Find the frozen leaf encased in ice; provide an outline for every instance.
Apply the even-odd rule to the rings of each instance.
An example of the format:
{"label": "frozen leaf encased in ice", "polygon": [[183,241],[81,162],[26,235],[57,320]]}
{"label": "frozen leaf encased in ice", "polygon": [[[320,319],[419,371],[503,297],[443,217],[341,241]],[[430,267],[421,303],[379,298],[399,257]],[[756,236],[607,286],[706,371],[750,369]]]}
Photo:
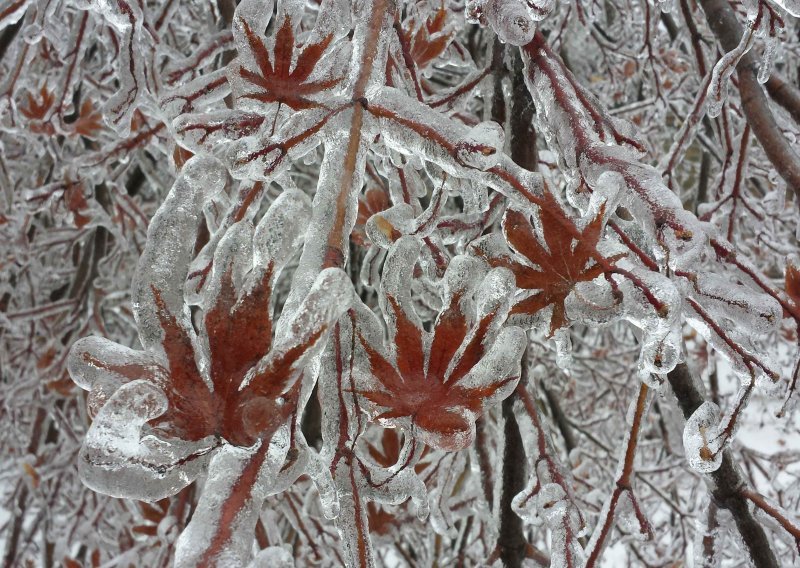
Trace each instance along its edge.
{"label": "frozen leaf encased in ice", "polygon": [[373,405],[376,419],[387,424],[399,424],[428,445],[451,451],[466,447],[474,438],[474,423],[489,401],[497,400],[512,390],[519,377],[519,361],[525,342],[525,334],[517,327],[501,328],[508,313],[514,288],[512,274],[505,269],[494,269],[482,278],[478,261],[464,256],[452,259],[444,278],[443,305],[431,333],[425,331],[412,305],[408,283],[421,245],[414,237],[403,237],[394,244],[387,258],[381,285],[382,309],[389,331],[389,350],[382,345],[380,324],[366,308],[360,311],[358,339],[362,353],[356,363],[366,380],[357,392]]}
{"label": "frozen leaf encased in ice", "polygon": [[[352,288],[345,274],[337,269],[325,270],[318,276],[296,313],[274,324],[269,301],[275,280],[302,240],[303,226],[293,222],[294,215],[308,212],[308,200],[301,192],[282,193],[255,228],[247,220],[232,225],[220,241],[214,259],[213,270],[201,300],[200,337],[195,333],[182,295],[201,206],[224,180],[221,166],[205,158],[190,159],[170,196],[154,219],[134,287],[135,311],[145,352],[134,351],[98,338],[87,338],[76,343],[70,355],[70,371],[78,384],[91,391],[90,406],[98,416],[90,429],[91,459],[84,460],[84,478],[96,486],[95,477],[103,478],[134,461],[142,474],[144,487],[167,465],[177,470],[188,452],[182,445],[194,443],[194,453],[209,449],[209,437],[245,448],[270,437],[294,411],[297,392],[295,382],[309,358],[321,348],[331,323],[349,306]],[[143,416],[136,401],[143,397],[161,402]],[[141,491],[137,484],[112,488],[114,495]],[[155,472],[139,466],[156,463]],[[109,449],[105,456],[100,441]],[[192,475],[182,480],[191,483]]]}

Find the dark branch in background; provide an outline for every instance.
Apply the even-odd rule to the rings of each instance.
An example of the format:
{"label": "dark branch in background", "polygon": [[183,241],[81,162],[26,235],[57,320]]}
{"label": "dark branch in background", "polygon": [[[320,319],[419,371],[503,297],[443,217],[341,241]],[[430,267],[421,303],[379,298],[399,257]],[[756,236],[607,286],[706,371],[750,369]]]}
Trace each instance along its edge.
{"label": "dark branch in background", "polygon": [[[800,158],[782,133],[769,106],[769,102],[757,78],[757,70],[758,64],[751,50],[742,57],[737,66],[738,84],[742,107],[747,120],[769,159],[777,171],[797,197],[798,204],[800,207]],[[699,0],[709,25],[724,50],[729,53],[738,46],[743,34],[741,25],[727,0]]]}
{"label": "dark branch in background", "polygon": [[[525,465],[526,458],[522,439],[513,409],[515,397],[513,393],[502,402],[502,419],[504,431],[504,441],[500,473],[500,494],[498,507],[499,529],[497,545],[500,558],[504,567],[515,568],[522,566],[527,542],[524,534],[522,519],[512,510],[512,499],[525,487],[526,477]],[[491,110],[492,120],[505,126],[507,116],[503,84],[508,72],[504,60],[506,53],[505,46],[495,37],[492,53],[493,86]],[[512,158],[519,162],[515,157],[526,140],[516,141],[512,135],[510,142]],[[512,106],[510,110],[511,121],[515,123],[515,110]],[[526,356],[523,355],[523,381],[526,370]],[[516,106],[517,97],[515,95],[512,105]]]}
{"label": "dark branch in background", "polygon": [[475,447],[478,463],[481,473],[481,488],[487,503],[490,508],[494,508],[493,490],[494,484],[493,473],[488,448],[489,441],[486,432],[486,418],[482,417],[476,421],[476,430]]}
{"label": "dark branch in background", "polygon": [[[527,540],[524,533],[522,520],[512,509],[512,499],[524,489],[527,480],[526,463],[526,456],[520,430],[513,409],[517,396],[515,391],[502,402],[502,413],[504,425],[504,441],[502,480],[499,508],[499,526],[498,547],[504,566],[513,567],[521,566],[526,556]],[[538,156],[536,146],[536,133],[533,126],[534,107],[524,81],[522,61],[518,50],[514,50],[511,65],[511,96],[509,113],[510,151],[512,160],[523,168],[533,171],[538,170]],[[527,349],[522,358],[522,376],[520,384],[527,383]],[[495,51],[499,51],[499,42],[495,42]]]}
{"label": "dark branch in background", "polygon": [[567,417],[558,401],[558,397],[542,382],[539,387],[544,394],[551,412],[551,418],[558,428],[564,441],[565,448],[567,455],[575,448],[577,444]]}
{"label": "dark branch in background", "polygon": [[[16,565],[18,554],[18,545],[25,517],[26,508],[30,500],[28,485],[21,479],[17,482],[16,499],[14,503],[16,514],[10,521],[12,527],[6,531],[7,538],[2,567],[10,568]],[[35,455],[38,450],[42,435],[43,426],[47,416],[46,412],[43,408],[39,408],[32,425],[32,429],[27,450],[28,454]]]}
{"label": "dark branch in background", "polygon": [[782,77],[774,72],[765,84],[767,91],[772,99],[789,113],[796,123],[800,124],[800,91],[789,83]]}
{"label": "dark branch in background", "polygon": [[514,162],[526,169],[533,171],[538,170],[537,134],[533,124],[535,110],[524,80],[524,67],[518,50],[514,50],[513,67],[511,77],[512,103],[510,125],[511,158]]}
{"label": "dark branch in background", "polygon": [[[712,498],[717,507],[728,510],[732,515],[737,528],[756,568],[775,568],[779,566],[764,529],[752,513],[746,496],[748,489],[746,480],[734,460],[730,449],[725,449],[720,467],[709,475],[712,485],[710,490]],[[683,414],[686,420],[705,402],[705,397],[699,389],[686,363],[680,363],[668,375],[668,379]]]}
{"label": "dark branch in background", "polygon": [[22,25],[22,18],[17,22],[7,27],[0,35],[0,62],[3,59],[9,47],[16,36]]}
{"label": "dark branch in background", "polygon": [[[517,394],[513,393],[502,402],[502,413],[504,424],[504,447],[502,463],[502,484],[500,498],[500,510],[498,544],[501,559],[505,567],[510,568],[521,567],[524,559],[527,545],[527,540],[524,535],[522,519],[514,512],[511,506],[513,498],[524,489],[527,478],[526,465],[526,457],[522,439],[517,421],[513,409]],[[523,365],[527,364],[523,359]]]}

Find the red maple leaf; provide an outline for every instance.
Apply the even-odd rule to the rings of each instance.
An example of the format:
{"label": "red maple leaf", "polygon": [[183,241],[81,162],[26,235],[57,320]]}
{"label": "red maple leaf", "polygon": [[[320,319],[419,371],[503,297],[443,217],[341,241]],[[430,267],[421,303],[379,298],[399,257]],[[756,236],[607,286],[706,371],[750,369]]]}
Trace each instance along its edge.
{"label": "red maple leaf", "polygon": [[26,93],[26,106],[20,106],[20,112],[28,119],[33,120],[42,121],[52,107],[55,100],[54,94],[49,91],[45,86],[41,86],[39,93],[41,102],[30,93]]}
{"label": "red maple leaf", "polygon": [[295,38],[291,18],[286,16],[276,35],[272,62],[269,52],[261,38],[253,31],[245,20],[241,20],[242,26],[258,70],[254,71],[240,65],[238,72],[243,79],[257,88],[255,92],[245,93],[238,96],[267,103],[283,103],[295,110],[306,109],[322,105],[311,100],[310,96],[331,88],[341,81],[343,77],[335,77],[314,81],[308,80],[334,36],[328,35],[317,43],[304,46],[297,56],[293,70],[292,63],[295,47]]}
{"label": "red maple leaf", "polygon": [[46,88],[46,86],[42,86],[39,92],[40,101],[30,92],[26,93],[26,104],[19,107],[20,113],[27,118],[30,122],[27,127],[32,133],[51,135],[55,134],[55,127],[50,123],[48,115],[55,101],[55,95]]}
{"label": "red maple leaf", "polygon": [[[508,210],[503,219],[502,227],[505,238],[516,254],[511,257],[505,255],[485,256],[491,267],[507,267],[515,274],[517,287],[530,293],[512,307],[511,314],[533,315],[548,306],[552,306],[549,334],[567,325],[564,302],[577,283],[590,281],[606,272],[608,264],[618,259],[621,255],[605,259],[603,263],[597,262],[600,257],[596,249],[603,227],[604,205],[592,220],[577,235],[569,229],[571,225],[553,196],[546,192],[544,205],[538,209],[544,243],[536,236],[527,215],[515,210]],[[476,249],[479,255],[484,255],[483,251]]]}
{"label": "red maple leaf", "polygon": [[[411,282],[414,264],[420,244],[412,237],[403,237],[396,243],[387,259],[384,271],[395,284],[385,281],[381,289],[386,299],[384,309],[392,343],[393,358],[371,342],[359,331],[358,339],[366,359],[373,386],[359,390],[360,394],[381,409],[375,418],[384,422],[410,421],[412,430],[428,445],[449,451],[460,450],[472,442],[475,418],[483,409],[487,400],[518,379],[517,372],[511,364],[504,373],[470,374],[487,354],[495,339],[497,331],[508,313],[508,306],[498,305],[475,318],[471,313],[472,293],[467,279],[458,280],[454,277],[462,261],[453,261],[448,269],[453,280],[442,310],[436,319],[431,338],[423,328],[411,304],[410,295],[394,288],[401,282],[406,286]],[[519,341],[519,337],[512,337],[509,342]]]}
{"label": "red maple leaf", "polygon": [[89,205],[85,197],[84,192],[83,184],[79,182],[73,182],[69,179],[65,180],[64,201],[67,208],[73,215],[74,222],[77,228],[82,228],[91,221],[91,217],[84,214],[84,212],[89,210]]}
{"label": "red maple leaf", "polygon": [[[434,60],[441,55],[453,39],[455,32],[444,33],[447,16],[447,9],[442,5],[435,13],[427,18],[411,36],[410,49],[410,54],[419,69],[424,69]],[[409,26],[412,30],[414,23],[412,19]]]}
{"label": "red maple leaf", "polygon": [[103,128],[102,113],[94,108],[93,102],[89,99],[85,99],[81,105],[79,111],[79,116],[72,125],[72,131],[77,134],[90,138],[94,138],[97,132]]}

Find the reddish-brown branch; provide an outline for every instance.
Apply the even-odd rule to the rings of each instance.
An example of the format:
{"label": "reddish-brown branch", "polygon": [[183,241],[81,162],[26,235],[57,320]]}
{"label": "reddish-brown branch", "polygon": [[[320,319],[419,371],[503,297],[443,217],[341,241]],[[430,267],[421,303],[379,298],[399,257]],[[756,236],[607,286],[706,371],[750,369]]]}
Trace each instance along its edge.
{"label": "reddish-brown branch", "polygon": [[627,438],[627,443],[621,462],[622,466],[608,503],[604,508],[605,516],[602,520],[602,524],[596,528],[588,546],[586,568],[593,568],[600,559],[606,541],[614,525],[614,521],[619,500],[624,493],[628,493],[638,522],[643,530],[652,538],[652,530],[649,523],[642,513],[633,493],[631,478],[634,472],[634,463],[638,439],[644,415],[647,408],[648,388],[646,384],[640,382],[638,391],[632,423]]}
{"label": "reddish-brown branch", "polygon": [[748,488],[744,488],[741,493],[766,514],[779,523],[781,527],[795,539],[795,544],[800,552],[800,526],[795,520],[791,519],[780,509],[772,504],[764,497],[758,493]]}
{"label": "reddish-brown branch", "polygon": [[[519,400],[536,433],[536,447],[535,451],[536,459],[533,469],[538,472],[538,464],[545,462],[548,479],[537,479],[536,486],[529,491],[521,505],[525,505],[537,496],[544,483],[554,483],[560,486],[569,500],[572,500],[572,487],[564,475],[561,464],[555,456],[551,441],[539,414],[535,401],[522,382],[516,388],[515,393]],[[573,545],[577,544],[577,535],[573,531],[568,516],[563,521],[563,528],[566,541],[564,545],[564,557],[567,563],[566,567],[575,567],[577,559],[572,556]]]}

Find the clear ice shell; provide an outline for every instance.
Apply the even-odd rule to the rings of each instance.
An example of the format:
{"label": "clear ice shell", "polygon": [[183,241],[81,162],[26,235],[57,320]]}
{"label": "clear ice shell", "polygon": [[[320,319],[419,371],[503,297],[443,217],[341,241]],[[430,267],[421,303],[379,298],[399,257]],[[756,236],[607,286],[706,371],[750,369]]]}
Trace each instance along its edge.
{"label": "clear ice shell", "polygon": [[154,501],[173,495],[193,481],[204,471],[214,445],[212,438],[190,443],[177,440],[167,442],[141,433],[147,422],[163,414],[167,408],[167,400],[162,391],[150,382],[137,380],[121,386],[98,412],[86,436],[78,457],[78,472],[84,484],[95,491],[115,497]]}

